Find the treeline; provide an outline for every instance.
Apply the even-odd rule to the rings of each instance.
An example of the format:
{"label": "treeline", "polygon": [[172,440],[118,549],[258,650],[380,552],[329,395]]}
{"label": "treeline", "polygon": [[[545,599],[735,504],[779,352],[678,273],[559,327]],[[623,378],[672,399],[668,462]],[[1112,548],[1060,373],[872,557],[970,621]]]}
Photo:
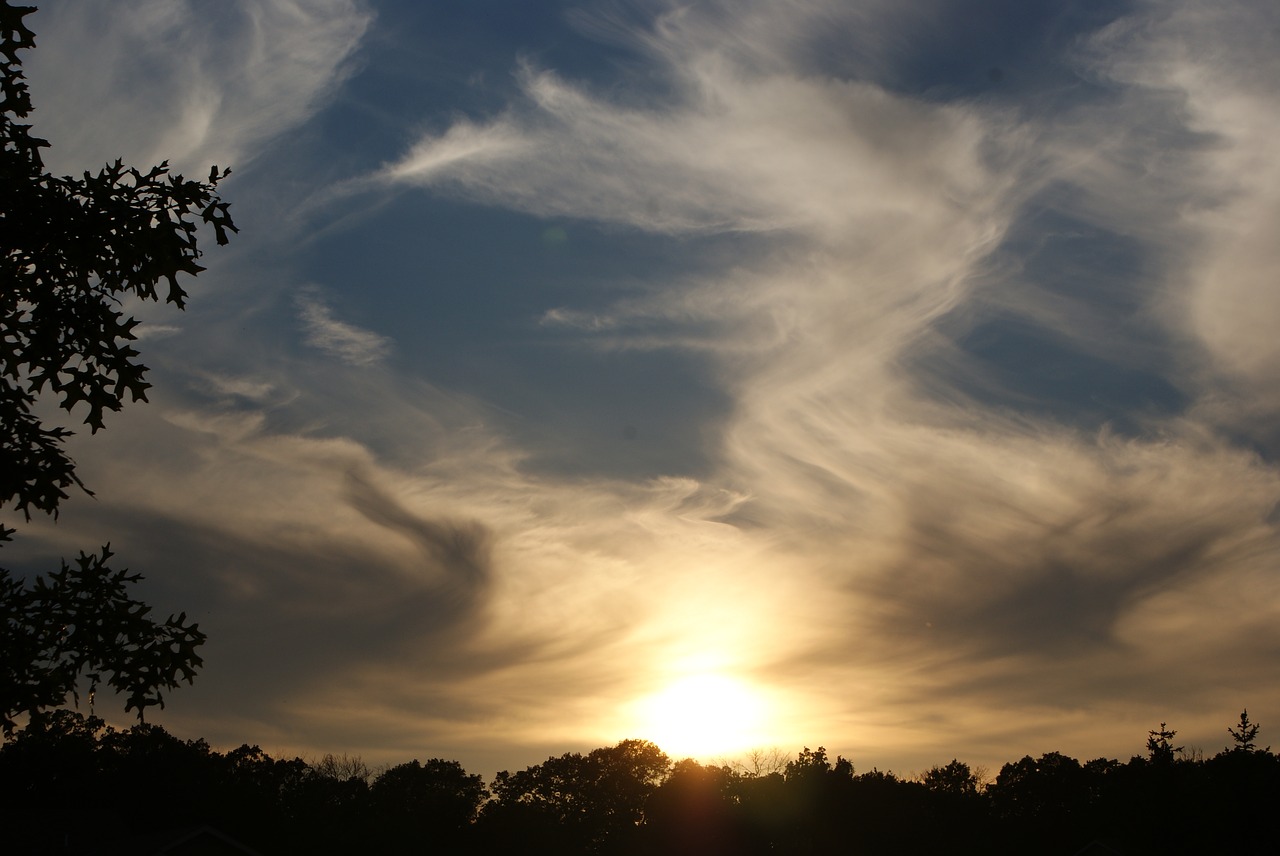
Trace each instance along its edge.
{"label": "treeline", "polygon": [[1208,759],[1173,745],[1175,733],[1163,725],[1149,735],[1145,754],[1123,762],[1103,758],[1082,762],[1055,752],[1007,763],[989,784],[958,759],[911,779],[876,770],[859,773],[846,758],[830,759],[822,747],[756,769],[671,760],[653,743],[634,739],[584,754],[568,753],[515,773],[500,772],[489,785],[453,760],[411,761],[374,772],[357,758],[275,759],[251,745],[220,753],[201,740],[180,740],[154,724],[117,731],[96,718],[61,709],[36,717],[0,749],[0,852],[19,854],[146,852],[138,843],[157,830],[206,825],[263,854],[415,853],[592,854],[913,854],[918,853],[1037,854],[1274,853],[1277,840],[1272,813],[1280,801],[1280,757],[1255,745],[1258,729],[1243,713],[1231,747]]}

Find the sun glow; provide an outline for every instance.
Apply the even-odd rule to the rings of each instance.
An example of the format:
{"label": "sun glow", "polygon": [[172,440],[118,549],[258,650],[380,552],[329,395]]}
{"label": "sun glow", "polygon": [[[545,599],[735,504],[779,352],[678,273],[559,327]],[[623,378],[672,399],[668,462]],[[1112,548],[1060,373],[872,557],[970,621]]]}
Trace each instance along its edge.
{"label": "sun glow", "polygon": [[707,758],[746,750],[770,742],[764,731],[768,722],[768,706],[763,696],[741,681],[714,672],[682,676],[658,692],[641,699],[635,704],[635,717],[638,734],[650,740],[674,757]]}

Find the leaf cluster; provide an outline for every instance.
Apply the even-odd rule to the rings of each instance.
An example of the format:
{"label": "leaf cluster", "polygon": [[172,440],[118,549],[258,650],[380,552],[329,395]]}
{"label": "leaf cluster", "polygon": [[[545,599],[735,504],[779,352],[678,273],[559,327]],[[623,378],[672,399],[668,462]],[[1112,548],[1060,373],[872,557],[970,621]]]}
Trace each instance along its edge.
{"label": "leaf cluster", "polygon": [[[201,273],[198,231],[211,226],[220,245],[237,229],[216,187],[230,172],[213,167],[204,182],[171,173],[167,162],[143,171],[118,161],[78,177],[50,175],[40,153],[49,143],[33,135],[25,120],[33,110],[19,55],[36,44],[23,19],[35,9],[0,1],[0,509],[10,504],[29,521],[34,510],[56,517],[69,488],[86,489],[64,447],[69,429],[45,423],[36,410],[40,397],[49,396],[68,412],[80,411],[93,432],[103,428],[105,412],[120,410],[126,401],[145,401],[149,383],[135,347],[137,321],[122,310],[127,301],[167,301],[183,309],[187,295],[178,277]],[[78,680],[88,678],[91,694],[101,680],[126,697],[126,711],[163,703],[163,691],[191,681],[202,661],[194,651],[206,638],[184,614],[159,622],[149,617],[150,607],[127,594],[140,576],[109,567],[109,546],[28,585],[0,567],[0,729],[11,734],[15,715],[60,705],[77,695]],[[0,543],[14,532],[0,524]]]}
{"label": "leaf cluster", "polygon": [[118,161],[76,178],[47,173],[39,150],[49,143],[32,135],[30,125],[19,123],[33,110],[17,51],[34,46],[34,36],[21,20],[32,9],[5,4],[0,9],[0,246],[0,452],[5,465],[0,472],[0,506],[10,502],[29,519],[32,509],[54,515],[68,488],[82,485],[62,445],[70,432],[61,426],[46,426],[33,411],[38,395],[48,390],[68,412],[83,406],[83,421],[96,433],[107,411],[119,411],[126,400],[146,401],[146,368],[133,345],[137,321],[120,309],[127,298],[158,302],[163,287],[166,301],[183,308],[187,295],[178,277],[202,272],[197,234],[201,223],[211,226],[220,245],[237,229],[216,187],[230,172],[213,166],[206,181],[189,180],[170,172],[167,162],[143,171]]}
{"label": "leaf cluster", "polygon": [[150,616],[151,607],[129,596],[128,587],[142,578],[123,569],[112,569],[108,563],[113,554],[107,546],[98,554],[81,554],[73,565],[63,562],[60,570],[28,586],[0,568],[0,728],[7,737],[13,734],[16,714],[64,705],[69,697],[79,700],[77,685],[82,675],[88,677],[90,698],[101,681],[126,698],[126,711],[137,710],[140,717],[147,706],[164,705],[163,690],[177,688],[182,680],[191,683],[202,661],[195,651],[205,640],[205,634],[182,613],[159,622]]}

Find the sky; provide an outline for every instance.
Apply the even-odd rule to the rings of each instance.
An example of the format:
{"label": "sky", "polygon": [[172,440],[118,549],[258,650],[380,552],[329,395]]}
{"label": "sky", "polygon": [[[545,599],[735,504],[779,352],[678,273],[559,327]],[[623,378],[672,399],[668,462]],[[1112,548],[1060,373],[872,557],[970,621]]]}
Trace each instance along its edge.
{"label": "sky", "polygon": [[1280,6],[1260,0],[890,2],[886,0],[470,0],[466,3],[357,0],[50,0],[28,20],[39,46],[24,59],[50,170],[74,175],[115,158],[205,176],[211,164],[233,169],[222,190],[241,231],[227,248],[209,247],[187,309],[133,304],[154,394],[69,443],[92,497],[73,496],[57,521],[32,521],[5,550],[6,564],[32,573],[108,541],[160,615],[186,610],[209,636],[200,677],[151,718],[179,736],[303,757],[346,752],[379,764],[440,756],[487,775],[636,736],[705,760],[822,745],[864,770],[920,771],[955,758],[988,768],[1042,752],[1128,760],[1162,721],[1208,756],[1224,747],[1243,707],[1279,745],[1280,631],[1280,243]]}

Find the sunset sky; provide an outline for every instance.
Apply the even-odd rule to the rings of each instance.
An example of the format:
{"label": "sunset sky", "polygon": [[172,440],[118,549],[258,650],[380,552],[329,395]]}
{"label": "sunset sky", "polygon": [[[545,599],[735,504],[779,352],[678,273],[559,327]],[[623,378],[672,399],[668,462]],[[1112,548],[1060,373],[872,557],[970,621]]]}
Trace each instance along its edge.
{"label": "sunset sky", "polygon": [[95,497],[72,496],[58,522],[32,521],[3,552],[8,566],[32,572],[109,541],[160,614],[186,610],[209,635],[202,674],[152,718],[177,735],[307,757],[343,751],[376,763],[445,757],[486,775],[637,736],[701,758],[822,745],[856,765],[908,774],[956,758],[988,767],[1053,750],[1082,758],[1141,755],[1148,730],[1166,720],[1186,746],[1217,753],[1244,706],[1274,747],[1280,732],[1280,4],[1225,0],[1142,2],[875,0],[458,0],[238,0],[47,0],[27,21],[39,44],[24,59],[50,170],[74,175],[118,157],[142,167],[166,159],[194,178],[230,166],[223,193],[242,232],[227,248],[209,247],[187,311],[137,305],[153,400],[108,417],[106,432],[78,431],[70,449]]}

